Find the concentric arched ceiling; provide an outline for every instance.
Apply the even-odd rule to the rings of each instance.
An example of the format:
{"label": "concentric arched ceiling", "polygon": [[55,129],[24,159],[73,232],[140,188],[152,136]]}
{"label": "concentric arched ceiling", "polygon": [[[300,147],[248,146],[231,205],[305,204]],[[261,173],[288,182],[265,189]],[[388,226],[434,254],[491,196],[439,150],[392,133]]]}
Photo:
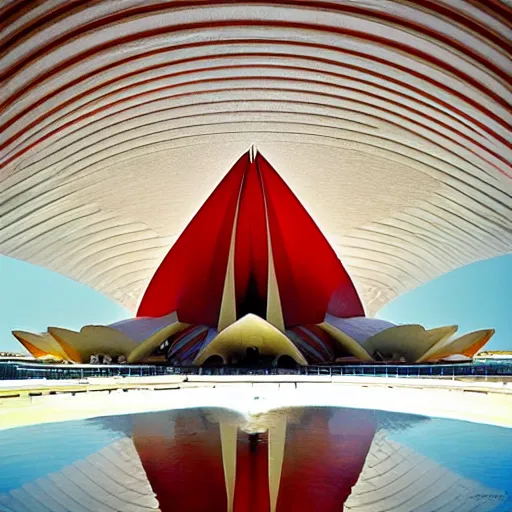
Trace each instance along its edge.
{"label": "concentric arched ceiling", "polygon": [[78,0],[4,0],[1,4],[0,65],[3,76],[1,100],[1,212],[0,241],[2,253],[53,269],[91,286],[134,310],[155,269],[184,227],[237,158],[254,143],[287,182],[327,236],[353,278],[370,314],[396,295],[461,265],[512,251],[511,87],[512,11],[510,4],[496,0],[439,0],[403,1],[371,0],[240,2],[234,1]]}

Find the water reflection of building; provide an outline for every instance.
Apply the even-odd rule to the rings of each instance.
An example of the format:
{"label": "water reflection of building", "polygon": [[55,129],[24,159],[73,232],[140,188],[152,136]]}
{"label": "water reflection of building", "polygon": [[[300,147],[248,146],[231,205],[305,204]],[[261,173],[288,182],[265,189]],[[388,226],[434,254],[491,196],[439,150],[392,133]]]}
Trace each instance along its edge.
{"label": "water reflection of building", "polygon": [[[0,510],[11,512],[101,512],[106,511],[147,512],[161,510],[131,438],[127,437],[113,443],[81,460],[76,461],[60,470],[37,479],[7,493],[0,495]],[[60,449],[57,445],[51,447],[51,451]],[[2,452],[6,453],[6,448],[2,446]],[[39,462],[34,459],[34,465]]]}
{"label": "water reflection of building", "polygon": [[354,488],[344,505],[344,512],[428,512],[435,511],[452,512],[465,510],[478,511],[491,511],[505,500],[505,493],[487,487],[477,482],[464,478],[414,450],[387,438],[389,432],[383,429],[378,431],[372,442],[364,467]]}
{"label": "water reflection of building", "polygon": [[[321,511],[374,512],[391,510],[399,512],[470,510],[481,511],[492,510],[504,501],[505,493],[464,477],[439,463],[390,438],[390,433],[415,428],[418,422],[429,421],[418,417],[363,410],[331,408],[303,408],[276,410],[249,418],[224,409],[207,409],[154,413],[101,420],[107,430],[118,429],[125,436],[104,448],[43,477],[0,495],[0,507],[16,512],[39,511],[93,512],[119,510],[131,512],[166,511],[258,512]],[[49,447],[50,451],[60,449],[57,445]]]}

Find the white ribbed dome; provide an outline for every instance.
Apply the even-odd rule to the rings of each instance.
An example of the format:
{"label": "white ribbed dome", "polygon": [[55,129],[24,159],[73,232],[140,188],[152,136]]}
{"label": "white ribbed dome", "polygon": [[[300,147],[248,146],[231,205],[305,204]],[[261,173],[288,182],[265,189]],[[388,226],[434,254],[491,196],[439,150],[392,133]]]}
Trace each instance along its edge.
{"label": "white ribbed dome", "polygon": [[131,0],[86,2],[55,0],[27,3],[5,0],[0,8],[3,83],[1,119],[0,241],[2,253],[53,269],[89,285],[134,310],[160,260],[224,174],[254,142],[292,188],[336,249],[371,313],[397,295],[458,266],[512,251],[511,88],[511,8],[502,2],[349,0],[327,1],[232,2]]}

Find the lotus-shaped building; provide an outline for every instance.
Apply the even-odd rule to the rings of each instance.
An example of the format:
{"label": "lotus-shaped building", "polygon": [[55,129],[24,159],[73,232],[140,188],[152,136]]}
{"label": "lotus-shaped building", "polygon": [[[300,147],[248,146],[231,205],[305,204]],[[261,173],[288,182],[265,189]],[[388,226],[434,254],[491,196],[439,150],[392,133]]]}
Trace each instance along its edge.
{"label": "lotus-shaped building", "polygon": [[136,317],[106,326],[86,325],[79,332],[51,326],[43,335],[14,330],[13,335],[36,357],[68,360],[80,363],[94,361],[101,354],[108,361],[126,361],[130,363],[165,361],[173,365],[266,364],[289,366],[348,361],[398,361],[411,363],[440,360],[453,355],[471,357],[492,337],[493,329],[476,331],[455,339],[456,325],[427,330],[419,325],[394,325],[385,321],[367,317],[355,286],[332,247],[300,202],[269,162],[253,147],[237,161],[196,214],[157,269],[140,303]]}

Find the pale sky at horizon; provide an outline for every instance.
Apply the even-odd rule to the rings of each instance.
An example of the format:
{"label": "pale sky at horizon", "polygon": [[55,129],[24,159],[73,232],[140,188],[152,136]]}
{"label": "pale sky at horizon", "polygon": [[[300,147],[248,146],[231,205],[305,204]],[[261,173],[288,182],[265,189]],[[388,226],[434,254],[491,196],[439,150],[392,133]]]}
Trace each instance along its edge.
{"label": "pale sky at horizon", "polygon": [[[459,324],[459,334],[483,328],[496,328],[496,333],[485,349],[498,350],[512,350],[512,254],[475,263],[448,273],[397,298],[380,310],[376,316],[397,323],[419,323],[428,328],[444,325]],[[59,326],[77,330],[85,324],[108,324],[131,316],[128,311],[93,289],[49,270],[0,255],[0,351],[21,351],[22,347],[11,334],[11,330],[17,329],[35,332],[45,331],[48,326]]]}

